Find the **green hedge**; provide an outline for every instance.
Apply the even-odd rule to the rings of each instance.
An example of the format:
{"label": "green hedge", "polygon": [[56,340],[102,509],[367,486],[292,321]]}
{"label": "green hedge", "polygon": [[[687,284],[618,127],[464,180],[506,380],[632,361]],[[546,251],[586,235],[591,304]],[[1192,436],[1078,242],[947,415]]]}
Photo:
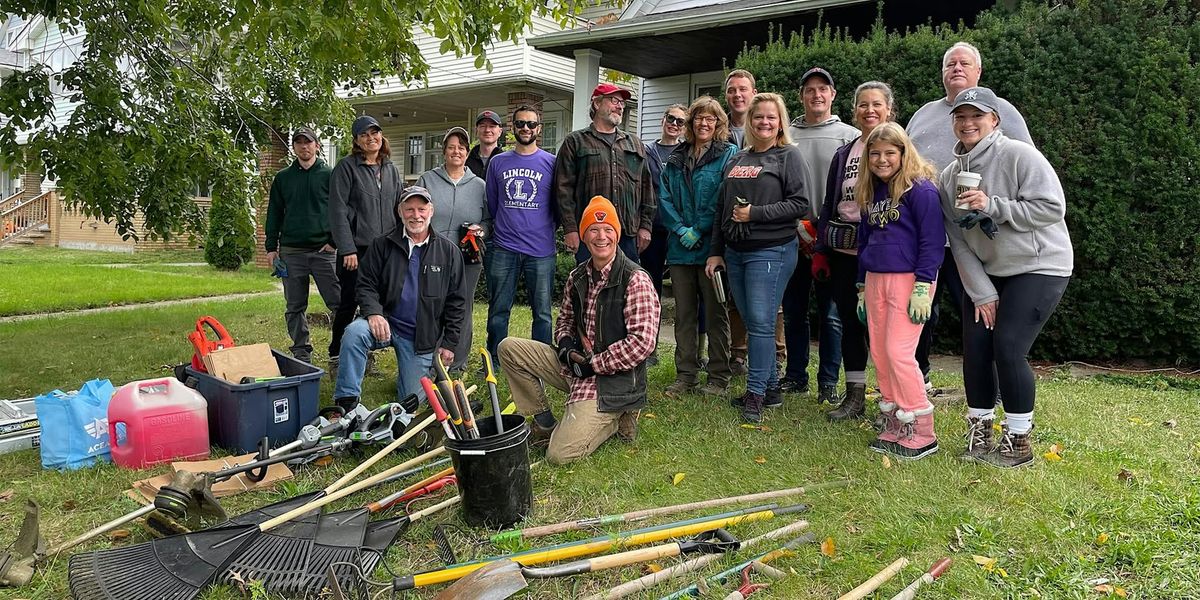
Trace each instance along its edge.
{"label": "green hedge", "polygon": [[[793,115],[799,115],[798,78],[811,65],[829,68],[839,85],[834,111],[848,119],[856,84],[873,78],[891,83],[897,95],[898,120],[903,124],[921,104],[942,96],[940,56],[956,40],[969,40],[983,52],[983,82],[1021,109],[1036,144],[1055,167],[1068,195],[1067,219],[1075,249],[1075,275],[1063,301],[1034,348],[1034,355],[1054,359],[1148,359],[1200,363],[1200,238],[1200,138],[1200,76],[1196,64],[1200,49],[1200,33],[1195,4],[1182,0],[1082,0],[1054,5],[1031,1],[1010,12],[998,7],[981,15],[972,29],[959,26],[924,27],[904,32],[887,32],[879,25],[861,40],[822,27],[743,52],[735,64],[756,74],[759,89],[784,92]],[[956,320],[948,319],[941,339],[957,345]]]}

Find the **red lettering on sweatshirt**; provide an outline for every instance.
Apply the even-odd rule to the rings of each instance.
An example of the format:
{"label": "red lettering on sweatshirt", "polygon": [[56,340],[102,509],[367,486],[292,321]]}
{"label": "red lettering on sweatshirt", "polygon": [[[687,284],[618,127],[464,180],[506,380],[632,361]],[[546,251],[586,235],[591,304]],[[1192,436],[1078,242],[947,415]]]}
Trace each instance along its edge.
{"label": "red lettering on sweatshirt", "polygon": [[761,166],[734,166],[731,170],[728,176],[730,178],[753,179],[759,175],[764,168]]}

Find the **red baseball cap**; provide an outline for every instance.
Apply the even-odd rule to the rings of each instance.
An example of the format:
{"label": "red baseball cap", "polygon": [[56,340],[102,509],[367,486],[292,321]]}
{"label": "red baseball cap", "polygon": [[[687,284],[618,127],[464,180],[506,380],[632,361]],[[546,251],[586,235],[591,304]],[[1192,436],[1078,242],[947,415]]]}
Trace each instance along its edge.
{"label": "red baseball cap", "polygon": [[600,83],[593,91],[591,96],[593,99],[601,96],[612,95],[619,95],[625,100],[629,100],[631,96],[630,91],[610,83]]}

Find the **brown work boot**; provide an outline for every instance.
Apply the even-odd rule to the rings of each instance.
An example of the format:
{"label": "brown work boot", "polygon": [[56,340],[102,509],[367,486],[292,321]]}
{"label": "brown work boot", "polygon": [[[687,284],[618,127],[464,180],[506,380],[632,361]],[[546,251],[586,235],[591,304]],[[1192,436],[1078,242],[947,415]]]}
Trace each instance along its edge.
{"label": "brown work boot", "polygon": [[834,422],[847,420],[862,417],[865,413],[865,394],[866,388],[865,384],[859,383],[847,383],[845,396],[841,404],[836,408],[827,414],[828,418]]}
{"label": "brown work boot", "polygon": [[665,397],[672,398],[678,398],[686,394],[691,394],[695,392],[695,384],[690,384],[683,381],[676,380],[676,381],[663,390],[663,394]]}
{"label": "brown work boot", "polygon": [[983,456],[994,449],[993,432],[994,419],[973,418],[967,417],[968,427],[966,434],[966,451],[959,457],[965,460],[981,460]]}
{"label": "brown work boot", "polygon": [[627,411],[622,414],[618,421],[617,434],[618,438],[623,441],[629,443],[635,442],[637,434],[639,411]]}
{"label": "brown work boot", "polygon": [[547,448],[555,428],[547,428],[543,427],[535,421],[532,420],[529,422],[531,431],[529,442],[529,447],[534,448]]}
{"label": "brown work boot", "polygon": [[1016,434],[1009,431],[1006,423],[1002,423],[1002,433],[999,441],[993,449],[979,457],[980,461],[1002,468],[1014,468],[1030,464],[1033,460],[1033,455],[1029,437],[1032,430],[1024,434]]}

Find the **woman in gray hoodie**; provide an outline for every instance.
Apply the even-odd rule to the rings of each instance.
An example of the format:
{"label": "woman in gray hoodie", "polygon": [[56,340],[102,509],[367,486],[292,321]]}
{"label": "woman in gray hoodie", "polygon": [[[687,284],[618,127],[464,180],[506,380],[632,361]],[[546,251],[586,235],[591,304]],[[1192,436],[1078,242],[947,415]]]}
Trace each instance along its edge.
{"label": "woman in gray hoodie", "polygon": [[[1065,221],[1066,203],[1062,186],[1052,166],[1034,146],[1007,137],[999,130],[998,101],[991,89],[973,86],[957,94],[950,116],[957,141],[954,150],[956,160],[941,173],[940,182],[945,227],[966,293],[973,302],[963,306],[964,361],[963,368],[968,406],[967,447],[965,457],[1001,467],[1019,467],[1034,460],[1029,440],[1035,397],[1035,378],[1026,357],[1043,326],[1060,302],[1073,270],[1073,249]],[[993,445],[992,432],[997,385],[1003,402],[1005,415],[1000,441]]]}
{"label": "woman in gray hoodie", "polygon": [[[483,268],[482,259],[483,238],[490,233],[491,219],[486,207],[485,182],[465,166],[469,147],[469,136],[463,127],[453,127],[445,133],[443,140],[444,165],[425,171],[416,183],[430,191],[435,209],[431,225],[435,232],[464,248],[464,262],[463,293],[468,301],[463,333],[455,350],[454,364],[447,366],[452,372],[465,370],[472,346],[472,313],[474,294]],[[478,253],[465,250],[471,243],[467,236],[468,231],[473,232]]]}

